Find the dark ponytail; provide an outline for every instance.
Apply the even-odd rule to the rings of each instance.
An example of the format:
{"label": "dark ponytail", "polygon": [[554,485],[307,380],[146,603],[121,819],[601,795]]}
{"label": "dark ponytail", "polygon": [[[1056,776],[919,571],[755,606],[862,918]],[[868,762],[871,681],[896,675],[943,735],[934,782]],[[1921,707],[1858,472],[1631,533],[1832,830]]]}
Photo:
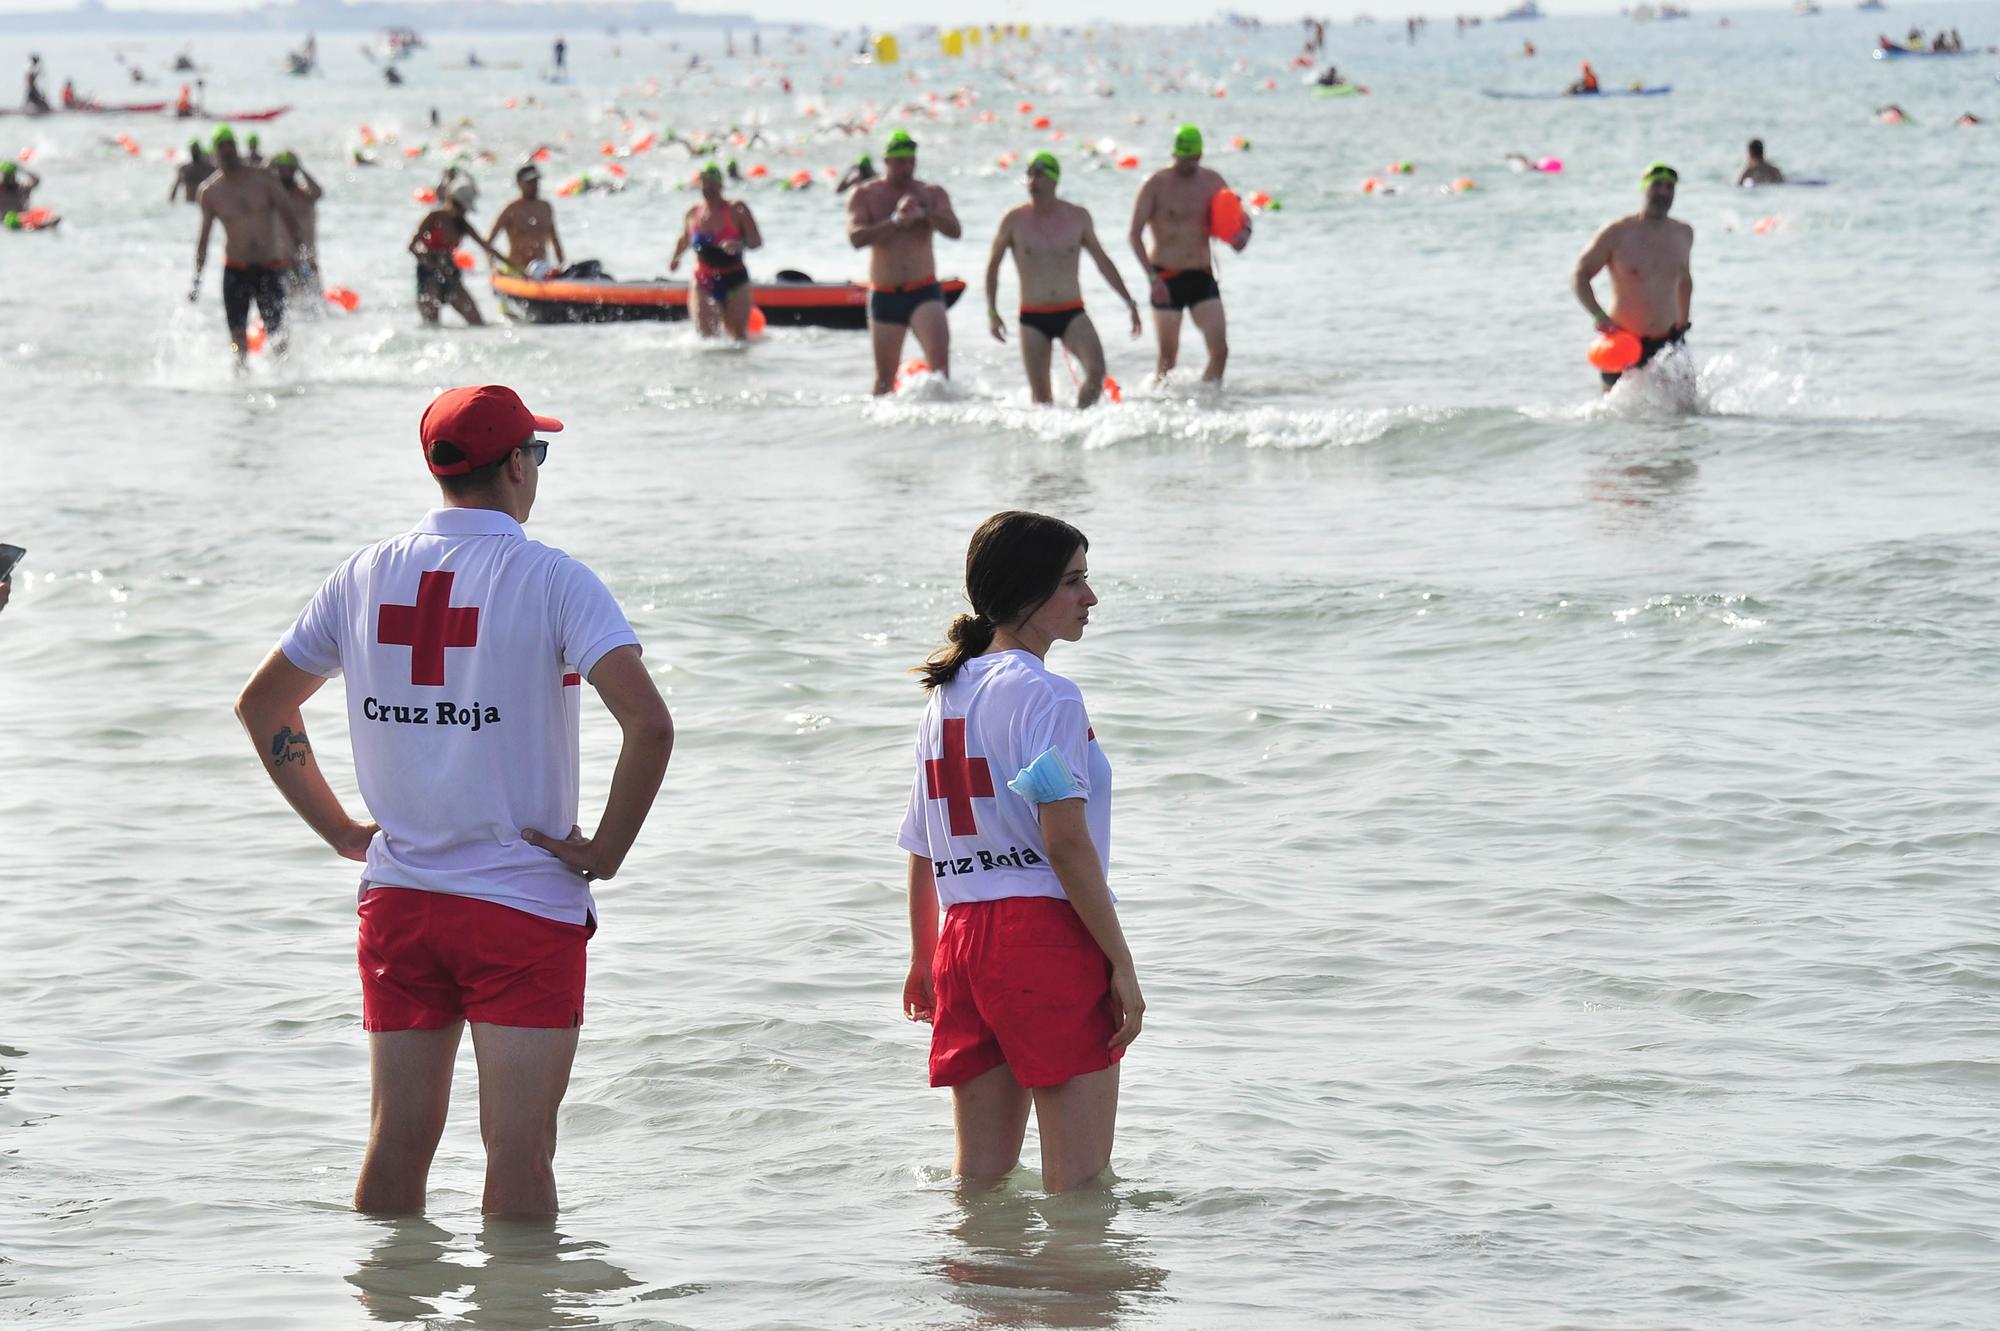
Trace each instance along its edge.
{"label": "dark ponytail", "polygon": [[998,627],[1015,625],[1033,615],[1054,594],[1071,559],[1080,550],[1088,550],[1088,541],[1078,529],[1058,519],[1021,510],[995,514],[977,528],[967,548],[965,591],[975,613],[958,615],[947,629],[947,643],[917,669],[926,690],[936,688],[953,680],[965,662],[988,651]]}

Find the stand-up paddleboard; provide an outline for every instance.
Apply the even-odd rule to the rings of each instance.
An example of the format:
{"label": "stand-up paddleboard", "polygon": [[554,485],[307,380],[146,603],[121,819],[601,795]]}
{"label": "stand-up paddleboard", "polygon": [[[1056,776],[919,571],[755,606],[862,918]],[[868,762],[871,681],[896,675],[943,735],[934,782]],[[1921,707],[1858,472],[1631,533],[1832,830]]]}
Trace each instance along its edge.
{"label": "stand-up paddleboard", "polygon": [[[689,316],[689,282],[681,280],[620,281],[602,278],[554,278],[542,280],[495,272],[490,284],[508,318],[537,323],[575,323],[634,321],[685,321]],[[802,279],[752,283],[753,306],[764,314],[767,325],[856,330],[866,329],[869,288],[861,283],[815,282],[799,274]],[[950,278],[939,283],[947,307],[955,303],[966,287],[964,281]]]}
{"label": "stand-up paddleboard", "polygon": [[1332,98],[1367,95],[1369,90],[1364,86],[1349,84],[1337,85],[1313,85],[1312,96]]}
{"label": "stand-up paddleboard", "polygon": [[1560,92],[1513,92],[1489,89],[1483,90],[1483,95],[1489,98],[1505,100],[1555,100],[1585,102],[1614,98],[1660,96],[1670,94],[1673,90],[1672,84],[1630,89],[1609,89],[1594,93],[1575,94]]}

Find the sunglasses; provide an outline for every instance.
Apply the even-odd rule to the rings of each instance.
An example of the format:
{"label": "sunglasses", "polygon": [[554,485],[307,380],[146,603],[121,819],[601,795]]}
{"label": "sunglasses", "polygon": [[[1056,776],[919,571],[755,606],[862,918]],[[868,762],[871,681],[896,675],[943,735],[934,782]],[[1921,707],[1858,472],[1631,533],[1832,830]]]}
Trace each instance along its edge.
{"label": "sunglasses", "polygon": [[532,439],[521,446],[522,450],[538,469],[542,465],[546,457],[550,442],[540,439]]}

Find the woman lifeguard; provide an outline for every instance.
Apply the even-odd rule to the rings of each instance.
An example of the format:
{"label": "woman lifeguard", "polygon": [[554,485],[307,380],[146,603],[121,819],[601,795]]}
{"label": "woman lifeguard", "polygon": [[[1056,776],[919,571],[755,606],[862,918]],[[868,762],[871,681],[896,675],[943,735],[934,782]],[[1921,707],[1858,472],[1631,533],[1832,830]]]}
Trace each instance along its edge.
{"label": "woman lifeguard", "polygon": [[972,536],[966,560],[966,592],[974,613],[953,620],[946,645],[919,669],[929,696],[918,736],[912,797],[898,842],[907,852],[912,959],[902,998],[907,1017],[933,1024],[930,1084],[953,1088],[957,1145],[955,1173],[971,1179],[999,1178],[1017,1165],[1031,1103],[1040,1129],[1043,1182],[1051,1192],[1083,1186],[1109,1163],[1116,1118],[1120,1059],[1140,1030],[1144,1003],[1108,883],[1111,775],[1076,685],[1047,669],[1044,658],[1055,641],[1080,641],[1096,597],[1088,585],[1086,538],[1068,523],[1031,512],[1002,512],[986,520]]}

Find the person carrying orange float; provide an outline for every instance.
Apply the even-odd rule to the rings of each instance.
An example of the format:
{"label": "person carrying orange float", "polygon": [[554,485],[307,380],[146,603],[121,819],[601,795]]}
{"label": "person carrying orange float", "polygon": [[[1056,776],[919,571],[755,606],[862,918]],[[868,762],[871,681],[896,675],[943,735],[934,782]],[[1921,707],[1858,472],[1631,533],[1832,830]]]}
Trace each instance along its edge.
{"label": "person carrying orange float", "polygon": [[702,200],[687,211],[668,269],[675,272],[683,256],[692,248],[697,258],[690,295],[699,335],[710,338],[725,330],[732,339],[748,338],[753,306],[751,280],[742,256],[745,251],[762,247],[761,233],[747,204],[726,199],[723,193],[724,172],[720,166],[710,161],[700,173]]}
{"label": "person carrying orange float", "polygon": [[[1151,299],[1159,350],[1155,378],[1163,378],[1177,363],[1183,311],[1205,338],[1209,359],[1202,377],[1205,382],[1220,383],[1228,360],[1225,314],[1214,275],[1211,241],[1219,238],[1239,252],[1248,244],[1252,230],[1239,202],[1218,173],[1201,165],[1203,142],[1200,130],[1184,124],[1175,135],[1172,165],[1153,174],[1140,189],[1129,231],[1130,246],[1152,278]],[[1153,230],[1150,250],[1145,241],[1146,228]]]}
{"label": "person carrying orange float", "polygon": [[[1629,371],[1647,365],[1664,349],[1681,346],[1690,327],[1692,226],[1667,216],[1675,199],[1677,173],[1665,163],[1654,163],[1641,177],[1646,200],[1641,211],[1608,224],[1595,236],[1578,260],[1573,273],[1573,290],[1580,304],[1590,313],[1602,338],[1590,356],[1607,392]],[[1598,302],[1592,284],[1597,273],[1609,268],[1613,300],[1608,314]]]}
{"label": "person carrying orange float", "polygon": [[1083,364],[1075,404],[1081,409],[1094,405],[1106,387],[1105,355],[1098,333],[1085,310],[1079,282],[1080,256],[1087,249],[1103,276],[1128,306],[1131,337],[1142,336],[1138,306],[1097,237],[1089,210],[1056,198],[1061,167],[1053,153],[1039,152],[1028,162],[1026,182],[1031,201],[1005,213],[995,235],[986,274],[989,321],[994,340],[1005,342],[1005,322],[998,307],[998,281],[1002,260],[1012,250],[1020,289],[1019,328],[1023,361],[1034,402],[1052,403],[1051,370],[1054,343],[1061,340],[1066,354],[1073,350]]}

